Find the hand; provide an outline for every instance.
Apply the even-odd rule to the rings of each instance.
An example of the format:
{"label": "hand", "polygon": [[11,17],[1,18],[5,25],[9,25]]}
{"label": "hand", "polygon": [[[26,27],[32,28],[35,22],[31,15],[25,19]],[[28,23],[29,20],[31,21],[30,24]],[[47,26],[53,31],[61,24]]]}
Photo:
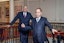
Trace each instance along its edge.
{"label": "hand", "polygon": [[21,25],[22,28],[25,28],[25,24],[23,22]]}
{"label": "hand", "polygon": [[52,30],[53,34],[55,34],[55,32],[59,32],[57,30],[53,29]]}
{"label": "hand", "polygon": [[32,23],[32,22],[31,18],[29,22]]}
{"label": "hand", "polygon": [[32,20],[30,18],[29,24],[31,25],[32,24]]}

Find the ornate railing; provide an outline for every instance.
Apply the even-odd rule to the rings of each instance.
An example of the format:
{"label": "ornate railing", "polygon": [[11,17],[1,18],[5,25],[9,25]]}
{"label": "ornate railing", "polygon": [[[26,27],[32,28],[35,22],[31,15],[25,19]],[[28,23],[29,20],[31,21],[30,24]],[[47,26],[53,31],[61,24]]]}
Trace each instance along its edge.
{"label": "ornate railing", "polygon": [[[8,23],[0,23],[0,43],[18,43],[19,42],[20,43],[20,38],[19,40],[20,36],[19,38],[20,35],[18,31],[18,27],[17,24],[18,24],[17,22],[14,26],[10,27],[6,27],[6,25],[10,24]],[[53,26],[53,28],[58,30],[62,32],[64,32],[64,23],[51,23]],[[46,32],[48,33],[47,36],[50,37],[52,36],[50,31],[46,26]],[[30,31],[29,36],[32,36]],[[64,38],[64,33],[63,36]]]}

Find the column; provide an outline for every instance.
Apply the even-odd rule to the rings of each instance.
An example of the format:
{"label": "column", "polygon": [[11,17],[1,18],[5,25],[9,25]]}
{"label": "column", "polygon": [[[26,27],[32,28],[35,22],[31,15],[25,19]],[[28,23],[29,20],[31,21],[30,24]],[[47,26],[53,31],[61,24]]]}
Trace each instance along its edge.
{"label": "column", "polygon": [[[10,0],[10,17],[9,15],[10,19],[10,23],[13,19],[14,17],[14,0]],[[13,33],[14,29],[12,28],[10,28],[10,38],[13,38],[14,33],[13,35]],[[12,42],[11,41],[11,43],[12,43]]]}
{"label": "column", "polygon": [[14,0],[10,0],[10,23],[13,19],[14,17]]}

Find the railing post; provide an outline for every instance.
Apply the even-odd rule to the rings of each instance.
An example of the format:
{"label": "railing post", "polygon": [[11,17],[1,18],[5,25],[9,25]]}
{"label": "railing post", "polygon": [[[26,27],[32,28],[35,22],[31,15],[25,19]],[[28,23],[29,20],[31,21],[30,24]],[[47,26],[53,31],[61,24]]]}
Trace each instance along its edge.
{"label": "railing post", "polygon": [[10,13],[10,17],[9,15],[10,19],[10,23],[13,19],[14,17],[14,0],[10,0],[10,11],[9,9]]}
{"label": "railing post", "polygon": [[[10,19],[10,23],[13,19],[14,17],[14,0],[9,0],[10,2],[10,17],[9,15]],[[10,28],[10,39],[11,37],[10,42],[13,43],[14,41],[15,40],[11,38],[13,38],[13,32],[14,34],[13,30],[14,32],[13,28]]]}

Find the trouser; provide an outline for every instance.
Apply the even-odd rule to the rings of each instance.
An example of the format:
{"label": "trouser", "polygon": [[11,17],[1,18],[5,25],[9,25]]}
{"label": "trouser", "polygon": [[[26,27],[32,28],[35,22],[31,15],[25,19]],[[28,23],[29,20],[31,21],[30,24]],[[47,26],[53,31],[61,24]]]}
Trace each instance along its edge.
{"label": "trouser", "polygon": [[49,41],[47,40],[45,41],[41,39],[41,37],[36,38],[38,37],[33,37],[33,43],[49,43]]}
{"label": "trouser", "polygon": [[61,39],[61,36],[59,34],[57,37],[57,43],[60,43]]}
{"label": "trouser", "polygon": [[36,39],[38,38],[33,38],[33,42],[36,43],[45,43],[43,41]]}
{"label": "trouser", "polygon": [[23,43],[28,43],[28,34],[26,34],[20,33],[20,42]]}

